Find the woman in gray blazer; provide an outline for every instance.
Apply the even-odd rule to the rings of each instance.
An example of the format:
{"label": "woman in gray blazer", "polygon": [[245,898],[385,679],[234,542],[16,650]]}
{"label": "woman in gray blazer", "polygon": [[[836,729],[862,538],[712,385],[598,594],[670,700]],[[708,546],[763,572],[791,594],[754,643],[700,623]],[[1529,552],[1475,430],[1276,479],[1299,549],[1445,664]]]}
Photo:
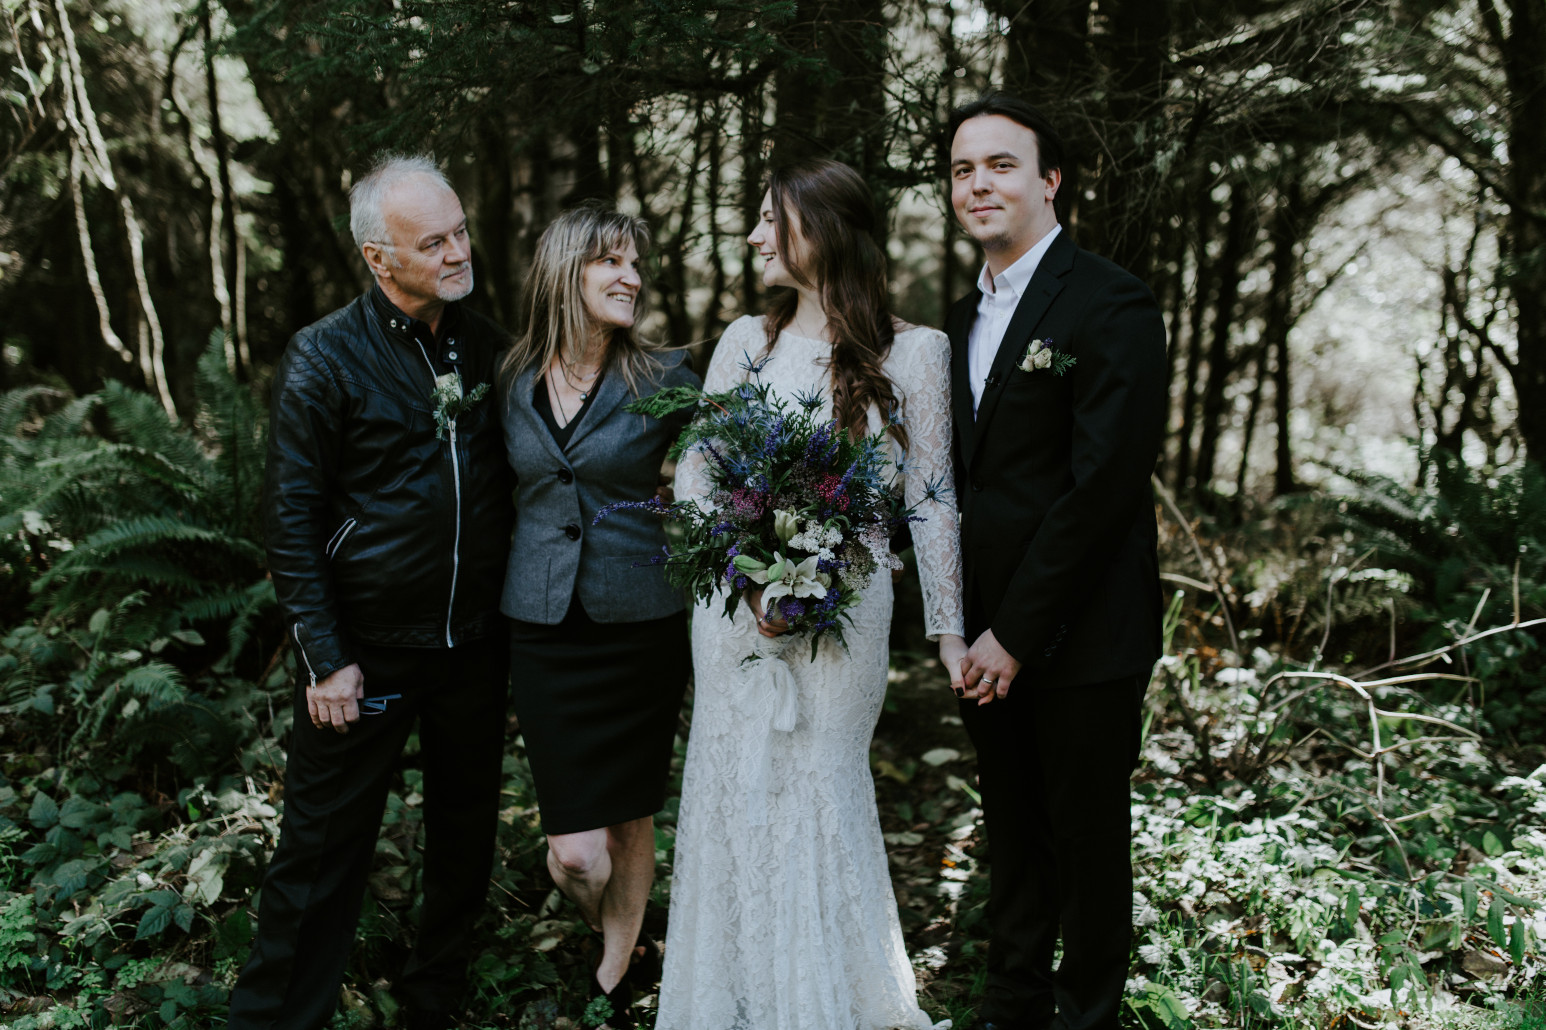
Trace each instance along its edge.
{"label": "woman in gray blazer", "polygon": [[641,928],[654,874],[653,814],[662,808],[677,718],[690,669],[685,600],[651,561],[667,543],[659,516],[636,510],[617,511],[595,524],[600,507],[654,495],[667,449],[687,416],[663,421],[624,411],[628,400],[667,387],[698,382],[679,351],[659,351],[632,333],[645,295],[638,263],[650,240],[642,220],[590,205],[563,214],[542,234],[526,287],[524,329],[503,366],[503,418],[510,461],[517,475],[517,517],[501,608],[512,621],[512,695],[533,774],[553,879],[604,939],[596,989],[614,1004],[609,1026],[631,1026],[628,979],[658,979],[658,953]]}

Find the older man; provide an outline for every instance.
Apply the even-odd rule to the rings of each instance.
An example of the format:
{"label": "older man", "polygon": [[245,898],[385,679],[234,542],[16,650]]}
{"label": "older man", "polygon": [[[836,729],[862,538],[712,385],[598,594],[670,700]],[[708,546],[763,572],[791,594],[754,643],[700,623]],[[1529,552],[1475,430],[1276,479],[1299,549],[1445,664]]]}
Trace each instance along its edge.
{"label": "older man", "polygon": [[256,941],[231,997],[230,1028],[322,1028],[336,1008],[394,766],[417,721],[424,777],[424,897],[417,941],[396,988],[414,1028],[449,1026],[465,982],[470,929],[485,897],[494,846],[509,658],[499,603],[512,519],[509,476],[493,387],[504,332],[458,303],[473,287],[467,221],[457,195],[434,163],[422,157],[384,157],[351,191],[351,232],[376,281],[371,291],[292,337],[274,380],[265,501],[267,554],[299,673],[280,839],[263,884]]}

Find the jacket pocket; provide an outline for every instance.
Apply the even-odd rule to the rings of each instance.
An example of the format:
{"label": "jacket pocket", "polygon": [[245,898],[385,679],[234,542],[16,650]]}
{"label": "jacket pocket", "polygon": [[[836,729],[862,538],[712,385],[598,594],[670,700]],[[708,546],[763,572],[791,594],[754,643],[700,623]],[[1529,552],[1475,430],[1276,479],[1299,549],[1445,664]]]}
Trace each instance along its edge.
{"label": "jacket pocket", "polygon": [[345,520],[334,533],[325,546],[325,552],[328,559],[332,560],[343,546],[345,542],[358,526],[357,518],[352,517]]}
{"label": "jacket pocket", "polygon": [[684,594],[668,583],[663,565],[652,564],[651,558],[661,557],[660,552],[611,557],[605,560],[605,581],[608,589],[607,606],[614,621],[639,621],[667,616],[685,607]]}

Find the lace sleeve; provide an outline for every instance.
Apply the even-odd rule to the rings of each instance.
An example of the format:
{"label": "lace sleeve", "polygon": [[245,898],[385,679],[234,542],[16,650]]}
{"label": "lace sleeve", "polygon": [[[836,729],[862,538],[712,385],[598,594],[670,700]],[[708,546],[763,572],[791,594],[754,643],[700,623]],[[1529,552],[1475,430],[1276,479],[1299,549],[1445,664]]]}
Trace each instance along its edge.
{"label": "lace sleeve", "polygon": [[893,353],[898,363],[892,379],[903,388],[902,406],[910,445],[904,461],[904,499],[925,520],[912,525],[923,596],[926,634],[931,641],[943,634],[964,635],[963,577],[958,517],[952,465],[952,421],[950,399],[950,355],[948,338],[937,330],[915,329],[915,344]]}
{"label": "lace sleeve", "polygon": [[[710,394],[724,392],[737,384],[741,378],[742,351],[760,348],[761,324],[754,318],[743,316],[725,330],[716,346],[704,377],[703,391]],[[706,460],[700,448],[694,447],[681,456],[675,475],[675,495],[679,501],[705,501],[710,492],[710,483],[704,469]]]}

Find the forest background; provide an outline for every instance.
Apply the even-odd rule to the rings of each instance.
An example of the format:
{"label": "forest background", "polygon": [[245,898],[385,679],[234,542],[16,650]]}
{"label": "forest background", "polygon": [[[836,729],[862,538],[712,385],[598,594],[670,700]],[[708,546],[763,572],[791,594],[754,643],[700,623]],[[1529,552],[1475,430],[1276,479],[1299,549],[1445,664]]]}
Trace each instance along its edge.
{"label": "forest background", "polygon": [[[379,148],[435,152],[458,187],[471,219],[479,309],[512,326],[536,235],[559,210],[598,197],[650,220],[656,336],[706,349],[729,321],[765,299],[746,233],[770,162],[832,155],[861,169],[882,208],[897,312],[930,325],[974,280],[977,257],[944,203],[937,131],[951,106],[999,84],[1051,111],[1073,145],[1062,214],[1079,241],[1148,281],[1169,324],[1171,424],[1155,484],[1170,607],[1134,794],[1137,935],[1125,1019],[1131,1027],[1541,1027],[1546,729],[1539,643],[1546,589],[1546,7],[1541,0],[869,0],[709,4],[696,0],[0,0],[0,808],[0,1023],[20,1027],[215,1025],[251,931],[254,896],[277,826],[291,679],[258,533],[267,378],[289,335],[368,285],[347,235],[347,187]],[[967,742],[920,635],[914,579],[897,608],[892,685],[872,761],[907,939],[929,1012],[963,1020],[980,994],[986,865]],[[500,845],[466,1016],[470,1027],[584,1025],[587,933],[548,887],[518,727],[512,727]],[[410,754],[394,792],[337,1026],[394,1025],[391,979],[413,930],[421,798]],[[660,821],[656,930],[667,899],[674,799]]]}

